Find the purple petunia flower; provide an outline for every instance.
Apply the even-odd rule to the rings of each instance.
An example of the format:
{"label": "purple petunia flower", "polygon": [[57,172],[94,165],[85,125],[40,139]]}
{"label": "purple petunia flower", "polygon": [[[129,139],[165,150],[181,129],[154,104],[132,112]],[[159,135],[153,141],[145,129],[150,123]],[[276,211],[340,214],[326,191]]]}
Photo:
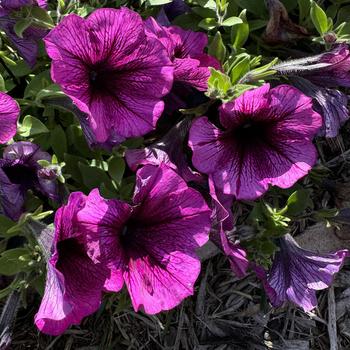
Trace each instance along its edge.
{"label": "purple petunia flower", "polygon": [[6,94],[0,91],[0,144],[6,143],[15,136],[17,128],[17,121],[20,113],[20,109],[17,103],[13,98]]}
{"label": "purple petunia flower", "polygon": [[282,62],[272,68],[282,75],[292,75],[301,76],[322,87],[336,87],[340,86],[345,87],[350,87],[350,53],[349,46],[344,43],[334,47],[331,51],[325,52],[318,55]]}
{"label": "purple petunia flower", "polygon": [[286,300],[290,301],[304,309],[304,311],[309,311],[317,306],[316,291],[324,289],[332,285],[333,275],[341,269],[345,259],[349,254],[348,250],[343,250],[327,254],[321,254],[308,251],[301,248],[289,234],[279,240],[279,246],[280,250],[276,253],[271,270],[269,272],[266,281],[267,293],[270,298],[271,302],[274,306],[281,306]]}
{"label": "purple petunia flower", "polygon": [[283,188],[291,187],[297,180],[306,175],[316,161],[317,155],[312,139],[322,124],[321,116],[312,109],[312,100],[293,87],[284,84],[270,90],[270,84],[265,84],[261,87],[246,92],[232,102],[220,106],[220,122],[224,129],[219,129],[204,117],[197,119],[192,125],[189,138],[189,144],[193,151],[193,164],[200,172],[211,175],[216,188],[226,194],[233,195],[238,199],[256,199],[267,191],[269,185],[274,185]]}
{"label": "purple petunia flower", "polygon": [[157,17],[157,22],[162,25],[165,26],[169,26],[171,25],[171,21],[175,19],[178,16],[187,12],[190,12],[191,8],[183,1],[185,0],[174,0],[170,3],[163,5]]}
{"label": "purple petunia flower", "polygon": [[208,42],[207,34],[199,32],[194,32],[190,30],[184,30],[176,26],[172,26],[166,27],[159,24],[154,18],[150,17],[145,22],[146,30],[149,35],[155,38],[158,38],[167,50],[169,56],[174,65],[174,83],[171,91],[164,99],[166,106],[165,112],[170,114],[181,108],[190,108],[196,106],[201,103],[196,103],[198,91],[206,91],[208,86],[208,80],[210,76],[209,66],[220,70],[220,63],[213,57],[205,53],[204,50]]}
{"label": "purple petunia flower", "polygon": [[338,134],[341,127],[349,118],[349,111],[347,106],[348,102],[348,98],[347,95],[336,89],[323,88],[315,85],[310,81],[301,77],[292,77],[291,80],[292,84],[308,96],[312,97],[314,102],[314,109],[322,115],[324,120],[322,128],[318,131],[318,136],[324,136],[330,138],[336,137]]}
{"label": "purple petunia flower", "polygon": [[52,248],[52,255],[47,264],[47,277],[45,291],[39,310],[35,317],[35,323],[39,330],[50,335],[58,335],[62,333],[72,324],[79,324],[84,317],[96,311],[100,305],[104,283],[109,274],[108,269],[102,264],[94,262],[88,256],[84,244],[84,233],[77,231],[76,217],[78,212],[82,209],[86,201],[86,196],[79,192],[71,193],[68,204],[57,210],[55,217],[55,233]]}
{"label": "purple petunia flower", "polygon": [[107,265],[111,271],[111,278],[106,281],[105,288],[110,291],[119,291],[125,283],[131,297],[132,303],[136,311],[143,308],[146,313],[153,314],[176,307],[185,297],[193,294],[194,284],[200,271],[200,261],[196,254],[196,249],[207,242],[210,228],[210,211],[201,195],[196,191],[190,188],[186,184],[172,169],[163,164],[158,167],[147,165],[140,169],[137,174],[136,186],[132,205],[116,200],[104,200],[96,189],[89,194],[85,207],[77,215],[80,226],[80,231],[86,232],[87,251],[92,260]]}
{"label": "purple petunia flower", "polygon": [[208,80],[210,73],[209,67],[220,68],[219,62],[213,57],[205,53],[204,50],[208,42],[207,34],[203,33],[186,30],[176,26],[164,27],[158,24],[154,18],[150,17],[145,22],[146,28],[148,35],[159,39],[166,49],[174,65],[174,83],[183,83],[193,87],[201,91],[206,91]]}
{"label": "purple petunia flower", "polygon": [[2,159],[0,159],[0,203],[3,213],[13,220],[17,220],[24,211],[25,198],[26,192],[30,189],[37,193],[57,201],[59,198],[56,180],[51,178],[49,180],[44,172],[42,173],[43,168],[38,164],[38,160],[44,160],[51,161],[51,157],[48,153],[41,151],[39,146],[29,142],[17,142],[5,148]]}
{"label": "purple petunia flower", "polygon": [[6,16],[0,18],[0,28],[6,33],[7,37],[12,44],[18,51],[18,52],[32,69],[35,66],[37,58],[38,52],[38,42],[47,34],[47,30],[33,25],[27,28],[23,33],[23,38],[19,37],[15,32],[14,28],[16,23],[16,20]]}
{"label": "purple petunia flower", "polygon": [[52,60],[51,74],[52,78],[83,112],[88,114],[90,127],[95,135],[96,142],[103,143],[110,138],[134,137],[142,135],[152,130],[163,111],[164,103],[161,98],[168,93],[172,85],[173,77],[173,66],[166,51],[159,41],[146,35],[141,17],[136,13],[124,8],[118,10],[110,9],[97,9],[86,20],[74,14],[69,15],[45,37],[46,49]]}
{"label": "purple petunia flower", "polygon": [[22,7],[27,6],[37,5],[43,8],[47,8],[47,0],[1,0],[0,5],[0,16],[6,15],[10,13],[12,11],[18,10]]}
{"label": "purple petunia flower", "polygon": [[233,196],[223,194],[217,191],[210,176],[209,181],[210,194],[212,198],[212,205],[213,209],[212,216],[212,220],[213,224],[210,238],[221,248],[229,260],[231,268],[238,277],[243,278],[246,274],[249,264],[245,250],[240,246],[238,242],[232,242],[228,237],[234,229],[234,221],[232,215],[231,207],[233,200]]}
{"label": "purple petunia flower", "polygon": [[136,171],[139,166],[148,164],[157,165],[164,163],[175,171],[187,182],[193,181],[196,182],[202,182],[203,178],[201,174],[192,170],[189,166],[188,160],[186,158],[185,149],[185,139],[187,136],[192,120],[191,118],[185,118],[175,126],[160,140],[151,146],[140,149],[131,149],[127,150],[125,155],[127,163],[131,170]]}

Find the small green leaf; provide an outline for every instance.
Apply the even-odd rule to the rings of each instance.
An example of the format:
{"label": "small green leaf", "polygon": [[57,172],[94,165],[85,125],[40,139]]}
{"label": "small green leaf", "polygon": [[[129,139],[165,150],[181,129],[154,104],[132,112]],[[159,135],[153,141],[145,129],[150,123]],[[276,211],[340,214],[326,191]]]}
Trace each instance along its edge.
{"label": "small green leaf", "polygon": [[202,20],[201,20],[198,25],[199,27],[204,29],[207,30],[211,30],[217,27],[220,24],[213,18],[206,18]]}
{"label": "small green leaf", "polygon": [[9,236],[7,233],[8,230],[15,225],[17,223],[11,220],[5,216],[4,215],[0,215],[0,236],[3,237],[8,238]]}
{"label": "small green leaf", "polygon": [[81,173],[84,185],[89,189],[98,188],[101,184],[102,183],[109,183],[110,181],[105,171],[97,167],[87,165],[79,162],[78,167]]}
{"label": "small green leaf", "polygon": [[118,157],[114,157],[110,159],[108,163],[108,172],[111,177],[117,184],[118,185],[120,185],[125,171],[125,162],[123,158]]}
{"label": "small green leaf", "polygon": [[17,248],[13,249],[7,250],[0,255],[0,274],[7,276],[15,275],[23,270],[28,266],[28,262],[24,260],[19,259],[20,257],[24,255],[28,255],[30,253],[28,249],[24,248]]}
{"label": "small green leaf", "polygon": [[49,29],[54,27],[54,23],[52,19],[47,11],[37,6],[31,8],[31,14],[32,18],[36,20],[35,23],[39,26],[45,28],[49,28]]}
{"label": "small green leaf", "polygon": [[63,160],[65,155],[63,154],[67,152],[67,141],[65,133],[63,129],[60,125],[56,125],[54,129],[51,131],[51,135],[50,140],[51,146],[55,154],[57,155],[58,159]]}
{"label": "small green leaf", "polygon": [[321,36],[328,31],[328,19],[326,14],[323,10],[316,2],[312,0],[311,3],[310,16],[313,23],[316,29]]}
{"label": "small green leaf", "polygon": [[306,208],[310,207],[311,204],[312,206],[312,202],[310,198],[310,192],[307,190],[302,189],[294,192],[290,195],[287,201],[286,208],[281,210],[285,212],[284,214],[288,216],[296,216],[304,212]]}
{"label": "small green leaf", "polygon": [[231,17],[226,19],[222,22],[222,24],[220,25],[227,27],[231,27],[236,25],[241,24],[243,23],[242,19],[238,17]]}
{"label": "small green leaf", "polygon": [[236,83],[239,79],[245,75],[250,69],[250,58],[248,57],[246,57],[241,60],[232,68],[230,76],[231,76],[231,80],[232,84]]}
{"label": "small green leaf", "polygon": [[146,1],[150,4],[148,5],[154,6],[158,6],[163,5],[169,3],[173,2],[171,1],[173,0],[148,0]]}
{"label": "small green leaf", "polygon": [[244,10],[240,13],[239,17],[242,21],[242,23],[232,27],[231,32],[231,39],[232,45],[233,47],[236,51],[242,47],[248,38],[249,36],[249,25],[246,18],[246,10]]}
{"label": "small green leaf", "polygon": [[1,92],[5,92],[7,91],[6,88],[5,81],[1,73],[0,74],[0,90]]}
{"label": "small green leaf", "polygon": [[216,57],[220,62],[224,62],[226,57],[226,51],[227,51],[222,39],[221,33],[218,30],[215,35],[208,48],[208,51],[209,55]]}
{"label": "small green leaf", "polygon": [[38,119],[32,116],[28,115],[26,116],[25,116],[21,126],[20,127],[18,131],[19,134],[23,137],[32,137],[41,134],[46,133],[50,132],[49,131],[45,125]]}

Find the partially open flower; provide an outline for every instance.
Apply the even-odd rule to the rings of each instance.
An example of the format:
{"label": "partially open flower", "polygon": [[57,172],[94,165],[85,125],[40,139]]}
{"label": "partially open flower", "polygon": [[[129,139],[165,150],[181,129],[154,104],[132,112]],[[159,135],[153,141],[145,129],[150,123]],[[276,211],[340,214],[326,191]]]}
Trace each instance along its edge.
{"label": "partially open flower", "polygon": [[344,262],[344,260],[350,253],[346,250],[341,250],[334,253],[325,254],[321,254],[308,251],[301,248],[289,234],[280,239],[278,244],[280,249],[275,256],[272,267],[267,276],[267,286],[269,290],[268,294],[274,306],[281,306],[283,302],[290,301],[304,309],[304,311],[309,311],[317,306],[316,291],[328,288],[332,283],[334,274],[340,270]]}
{"label": "partially open flower", "polygon": [[59,200],[58,189],[56,179],[48,179],[39,172],[43,169],[38,163],[39,160],[46,160],[51,162],[51,157],[48,153],[41,151],[39,146],[29,142],[17,142],[5,148],[2,159],[0,159],[0,201],[1,209],[10,219],[17,220],[24,211],[25,198],[27,190],[32,190],[36,193],[54,200]]}
{"label": "partially open flower", "polygon": [[210,194],[212,198],[212,227],[210,239],[220,247],[229,260],[232,271],[239,277],[244,277],[249,266],[249,262],[247,258],[247,254],[244,249],[240,246],[238,242],[231,241],[229,236],[232,232],[234,228],[234,221],[232,215],[231,207],[233,199],[233,196],[223,194],[217,191],[210,176],[209,181]]}
{"label": "partially open flower", "polygon": [[226,194],[234,195],[238,199],[256,199],[267,191],[269,185],[274,185],[283,188],[291,187],[297,180],[306,175],[316,161],[317,153],[312,141],[314,136],[322,124],[321,116],[312,109],[312,99],[304,95],[294,87],[283,85],[270,89],[270,84],[266,84],[261,87],[246,92],[232,102],[223,105],[220,109],[220,120],[223,130],[214,125],[205,117],[198,118],[192,125],[189,138],[189,144],[193,151],[193,164],[200,172],[211,175],[216,188]]}
{"label": "partially open flower", "polygon": [[168,93],[172,85],[173,79],[173,66],[165,49],[159,41],[146,35],[141,17],[136,13],[126,8],[116,9],[97,9],[86,20],[74,14],[66,16],[44,39],[48,54],[52,58],[51,77],[83,112],[87,113],[90,128],[94,134],[97,143],[105,143],[111,138],[121,138],[141,136],[153,129],[164,108],[162,97]]}
{"label": "partially open flower", "polygon": [[43,8],[47,8],[47,0],[2,0],[0,3],[0,16],[6,15],[10,13],[12,11],[18,10],[22,7],[26,6],[37,5]]}
{"label": "partially open flower", "polygon": [[0,91],[0,144],[6,143],[10,140],[15,136],[17,128],[17,122],[19,115],[20,111],[19,107],[17,103],[13,98],[6,94]]}
{"label": "partially open flower", "polygon": [[80,226],[80,231],[86,233],[87,249],[88,254],[93,261],[102,263],[111,270],[111,278],[106,281],[105,288],[110,291],[119,291],[125,283],[131,297],[132,303],[136,311],[142,308],[147,314],[154,314],[164,310],[168,310],[176,306],[186,297],[193,294],[194,284],[200,271],[200,262],[195,250],[207,242],[210,228],[210,211],[201,195],[196,191],[190,188],[186,184],[173,170],[163,164],[158,167],[147,165],[140,169],[137,174],[136,187],[132,205],[116,200],[104,200],[96,189],[89,194],[85,207],[78,214],[78,219]]}
{"label": "partially open flower", "polygon": [[79,192],[74,192],[70,197],[67,205],[63,206],[56,212],[55,221],[55,233],[52,245],[52,255],[47,265],[47,275],[45,291],[39,310],[35,317],[35,323],[39,330],[50,335],[58,335],[62,333],[72,324],[79,324],[84,317],[96,311],[101,303],[102,293],[105,280],[109,275],[108,269],[101,264],[92,261],[87,255],[84,244],[84,232],[77,231],[76,216],[85,204],[86,196]]}
{"label": "partially open flower", "polygon": [[301,76],[322,87],[350,87],[350,53],[349,46],[344,43],[334,47],[331,51],[325,52],[317,55],[305,57],[306,58],[292,60],[279,63],[272,68],[282,75],[293,76]]}

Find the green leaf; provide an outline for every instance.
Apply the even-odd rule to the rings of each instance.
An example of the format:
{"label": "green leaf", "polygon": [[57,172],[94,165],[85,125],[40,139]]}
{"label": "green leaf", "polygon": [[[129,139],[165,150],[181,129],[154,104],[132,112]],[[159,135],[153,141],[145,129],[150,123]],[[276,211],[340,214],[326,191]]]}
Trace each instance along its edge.
{"label": "green leaf", "polygon": [[217,19],[211,18],[206,18],[202,20],[201,20],[198,25],[199,27],[204,29],[206,30],[210,30],[215,28],[220,25],[219,24],[216,20]]}
{"label": "green leaf", "polygon": [[298,0],[299,14],[299,22],[301,22],[307,17],[310,12],[311,3],[310,0]]}
{"label": "green leaf", "polygon": [[17,21],[14,27],[14,30],[17,36],[21,38],[23,38],[23,34],[26,29],[32,24],[32,20],[29,18],[25,18]]}
{"label": "green leaf", "polygon": [[35,23],[39,26],[45,28],[49,28],[49,29],[54,27],[54,23],[52,19],[47,11],[37,6],[31,8],[31,17],[37,21]]}
{"label": "green leaf", "polygon": [[5,92],[7,91],[6,88],[5,81],[1,73],[0,74],[0,90],[1,92]]}
{"label": "green leaf", "polygon": [[42,72],[34,76],[34,77],[29,83],[25,89],[24,94],[24,98],[32,97],[36,97],[37,94],[42,90],[46,88],[51,85],[52,85],[52,83],[49,70],[46,70]]}
{"label": "green leaf", "polygon": [[232,69],[230,75],[232,84],[236,83],[239,79],[245,75],[250,69],[250,59],[249,57],[245,57],[236,64]]}
{"label": "green leaf", "polygon": [[208,51],[209,55],[216,57],[220,62],[224,62],[226,57],[226,48],[223,42],[222,37],[220,31],[216,32],[215,36],[211,42],[208,48]]}
{"label": "green leaf", "polygon": [[26,116],[25,116],[21,126],[20,127],[18,131],[19,134],[23,137],[32,137],[39,134],[48,133],[49,131],[45,125],[38,119],[32,116],[28,115]]}
{"label": "green leaf", "polygon": [[108,172],[112,179],[116,182],[118,186],[121,184],[125,170],[125,162],[123,158],[118,157],[114,157],[109,160],[108,165]]}
{"label": "green leaf", "polygon": [[231,17],[226,19],[222,22],[222,24],[220,25],[227,27],[231,27],[236,25],[241,24],[243,23],[242,19],[238,17]]}
{"label": "green leaf", "polygon": [[55,84],[52,84],[50,85],[44,89],[41,90],[36,96],[35,100],[36,104],[40,107],[44,107],[44,105],[42,101],[43,99],[51,97],[64,97],[65,95],[61,90],[59,86]]}
{"label": "green leaf", "polygon": [[285,211],[284,215],[291,216],[297,216],[305,211],[308,207],[312,206],[312,202],[310,196],[310,192],[307,190],[301,189],[292,193],[289,197],[287,201],[286,208],[281,211]]}
{"label": "green leaf", "polygon": [[78,169],[79,167],[81,173],[84,185],[89,189],[98,188],[101,184],[102,183],[106,183],[110,182],[110,181],[105,171],[97,167],[87,165],[79,162],[78,165]]}
{"label": "green leaf", "polygon": [[311,3],[310,16],[313,23],[316,29],[321,36],[328,31],[328,19],[326,14],[323,10],[316,2],[312,0]]}
{"label": "green leaf", "polygon": [[208,8],[214,11],[216,11],[216,4],[215,0],[197,0],[198,4],[203,7],[206,8]]}
{"label": "green leaf", "polygon": [[163,5],[169,3],[170,3],[173,1],[171,0],[149,0],[147,1],[149,5],[154,6],[158,6]]}
{"label": "green leaf", "polygon": [[66,164],[65,168],[65,172],[71,175],[72,179],[77,182],[79,183],[83,182],[83,178],[80,170],[77,166],[78,162],[83,164],[88,165],[88,162],[83,158],[78,156],[65,153],[64,156],[64,161]]}
{"label": "green leaf", "polygon": [[250,0],[232,0],[234,1],[243,9],[245,9],[250,12],[254,14],[259,18],[267,18],[268,14],[265,6],[264,1]]}
{"label": "green leaf", "polygon": [[17,223],[11,220],[5,216],[4,215],[0,215],[0,236],[3,237],[8,238],[9,236],[7,233],[8,230],[15,225]]}
{"label": "green leaf", "polygon": [[193,7],[192,9],[193,13],[197,14],[198,15],[203,18],[215,18],[216,16],[216,15],[215,11],[212,10],[207,8],[199,7]]}
{"label": "green leaf", "polygon": [[246,10],[244,10],[240,13],[239,17],[242,21],[242,23],[232,27],[231,32],[231,40],[233,48],[237,51],[238,49],[242,48],[242,47],[248,38],[249,36],[249,25],[247,21],[246,14]]}
{"label": "green leaf", "polygon": [[7,250],[0,255],[0,274],[7,276],[15,275],[16,274],[24,270],[28,265],[28,261],[20,259],[18,259],[22,256],[27,255],[30,253],[28,249],[24,248],[17,248],[13,249]]}
{"label": "green leaf", "polygon": [[67,142],[66,135],[63,129],[60,125],[56,125],[54,129],[51,132],[50,140],[51,146],[55,154],[57,155],[58,159],[62,160],[64,159],[64,155],[67,151]]}

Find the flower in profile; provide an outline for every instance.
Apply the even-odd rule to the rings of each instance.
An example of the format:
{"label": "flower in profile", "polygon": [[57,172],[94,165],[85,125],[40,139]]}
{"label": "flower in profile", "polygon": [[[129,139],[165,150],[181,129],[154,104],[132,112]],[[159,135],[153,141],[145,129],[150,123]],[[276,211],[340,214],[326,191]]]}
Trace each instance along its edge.
{"label": "flower in profile", "polygon": [[282,75],[301,76],[322,87],[350,87],[350,53],[349,46],[344,43],[336,46],[330,51],[316,55],[310,56],[304,58],[291,60],[279,63],[272,68]]}
{"label": "flower in profile", "polygon": [[39,146],[29,142],[17,142],[5,148],[2,159],[0,159],[0,205],[3,213],[13,220],[17,220],[24,211],[25,198],[27,190],[33,190],[36,194],[44,196],[56,201],[59,201],[58,186],[55,178],[48,178],[43,170],[42,166],[38,164],[38,160],[46,160],[51,162],[51,157],[48,153],[41,151]]}
{"label": "flower in profile", "polygon": [[182,28],[175,26],[166,27],[159,24],[154,18],[150,17],[145,22],[146,30],[149,36],[159,39],[166,49],[170,58],[174,65],[174,83],[171,92],[165,97],[166,109],[166,113],[171,113],[180,108],[191,108],[201,103],[194,104],[192,100],[198,100],[198,91],[206,91],[208,86],[208,80],[210,76],[209,66],[220,70],[220,63],[213,57],[205,53],[204,50],[208,42],[207,34],[200,32],[194,32],[190,30],[183,30]]}
{"label": "flower in profile", "polygon": [[200,271],[200,261],[196,254],[196,249],[207,242],[210,228],[210,210],[201,195],[193,189],[189,188],[183,180],[171,169],[165,165],[156,166],[146,165],[138,171],[135,190],[132,205],[116,200],[106,200],[101,197],[98,190],[94,190],[89,194],[85,206],[77,215],[80,226],[80,232],[86,232],[87,252],[92,261],[106,265],[111,271],[110,278],[106,281],[105,288],[110,291],[119,291],[125,283],[131,297],[132,303],[136,311],[143,308],[146,313],[153,314],[176,307],[185,297],[193,294],[194,284]]}
{"label": "flower in profile", "polygon": [[71,194],[67,205],[63,206],[56,212],[55,219],[55,232],[52,244],[52,254],[47,264],[47,277],[45,291],[40,307],[35,317],[35,323],[39,330],[50,335],[58,335],[62,333],[71,325],[80,323],[83,318],[94,312],[99,308],[102,296],[103,287],[106,279],[109,274],[108,269],[100,263],[93,262],[88,256],[84,244],[84,233],[77,231],[76,217],[78,212],[85,206],[86,196],[80,192],[76,192]]}
{"label": "flower in profile", "polygon": [[328,138],[333,138],[337,136],[341,127],[349,118],[349,111],[347,105],[348,103],[348,99],[347,95],[337,89],[333,89],[321,87],[314,84],[310,81],[301,77],[291,77],[290,79],[293,85],[299,89],[308,96],[313,98],[314,106],[315,111],[319,112],[323,117],[323,123],[322,127],[319,131],[318,136],[324,136]]}
{"label": "flower in profile", "polygon": [[187,182],[193,181],[196,182],[200,182],[204,180],[200,173],[194,171],[190,168],[188,160],[186,157],[185,146],[185,142],[192,120],[191,118],[184,118],[175,126],[161,139],[156,143],[151,145],[151,146],[140,149],[131,149],[127,150],[125,155],[127,163],[131,170],[136,171],[140,165],[158,165],[164,163],[175,171]]}
{"label": "flower in profile", "polygon": [[6,94],[0,91],[0,144],[6,143],[14,137],[16,133],[17,127],[17,122],[20,112],[19,107],[17,103],[13,98]]}
{"label": "flower in profile", "polygon": [[268,294],[273,305],[277,307],[282,305],[286,301],[290,301],[304,309],[304,311],[309,311],[317,306],[316,291],[328,288],[332,283],[333,277],[341,268],[345,259],[350,253],[346,250],[341,250],[334,253],[324,254],[316,253],[302,249],[288,233],[286,236],[280,239],[278,244],[280,249],[276,254],[271,269],[267,276],[267,280]]}
{"label": "flower in profile", "polygon": [[126,8],[118,9],[97,9],[86,20],[74,14],[67,15],[44,39],[47,51],[52,60],[51,75],[54,82],[60,85],[63,91],[70,97],[80,110],[88,114],[90,127],[95,136],[96,142],[102,143],[107,141],[113,133],[121,138],[140,136],[152,130],[163,111],[164,102],[160,99],[170,91],[173,79],[173,66],[166,51],[159,41],[146,35],[141,17],[136,13]]}
{"label": "flower in profile", "polygon": [[241,278],[245,276],[250,263],[247,258],[247,254],[243,248],[239,244],[239,242],[232,241],[229,236],[230,236],[234,229],[234,220],[233,220],[231,208],[233,200],[233,196],[224,194],[217,191],[210,176],[209,177],[209,184],[210,194],[212,198],[212,206],[213,210],[212,215],[212,228],[210,238],[217,246],[221,248],[229,260],[232,271],[239,277]]}
{"label": "flower in profile", "polygon": [[223,130],[218,128],[204,117],[195,120],[191,128],[189,138],[189,144],[193,151],[192,162],[196,169],[203,173],[211,175],[216,188],[225,194],[233,195],[238,199],[256,199],[267,191],[269,185],[285,188],[291,187],[297,180],[306,175],[316,161],[318,155],[311,140],[322,124],[321,116],[312,109],[312,99],[306,96],[295,88],[287,85],[281,85],[271,89],[268,83],[260,87],[246,92],[233,101],[220,106],[220,120]]}

